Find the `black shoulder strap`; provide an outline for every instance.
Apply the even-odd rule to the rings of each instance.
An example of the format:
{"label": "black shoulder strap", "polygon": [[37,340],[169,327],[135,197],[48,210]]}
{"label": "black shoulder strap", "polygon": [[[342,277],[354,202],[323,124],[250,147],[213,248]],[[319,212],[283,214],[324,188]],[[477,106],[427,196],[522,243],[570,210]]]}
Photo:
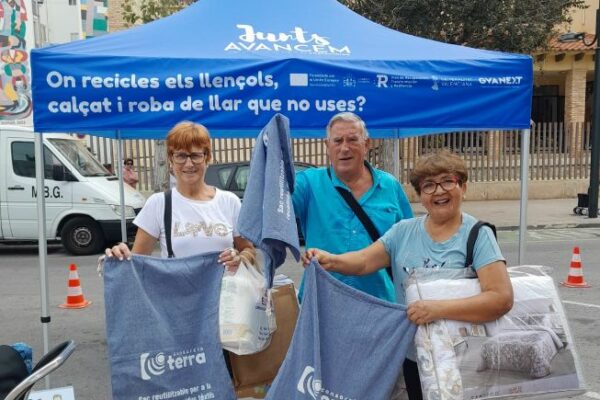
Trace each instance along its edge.
{"label": "black shoulder strap", "polygon": [[164,192],[165,200],[164,214],[163,218],[165,230],[166,242],[168,254],[168,258],[174,258],[175,256],[172,249],[171,236],[172,214],[172,193],[171,189]]}
{"label": "black shoulder strap", "polygon": [[478,237],[479,232],[482,227],[485,226],[489,227],[492,231],[496,240],[497,238],[496,228],[493,224],[483,221],[478,221],[470,230],[467,242],[467,251],[466,255],[465,268],[471,267],[473,263],[473,256],[475,243]]}
{"label": "black shoulder strap", "polygon": [[[361,206],[354,197],[351,192],[341,187],[333,185],[338,192],[355,214],[362,224],[373,242],[377,241],[381,236],[377,229],[370,218]],[[391,268],[387,266],[386,270],[393,282],[393,276]],[[331,173],[329,167],[327,169],[327,173],[331,181]]]}
{"label": "black shoulder strap", "polygon": [[[377,229],[374,225],[370,218],[354,197],[351,192],[341,187],[333,185],[335,188],[353,211],[361,222],[365,228],[374,243],[381,236]],[[327,172],[329,177],[331,180],[331,173],[328,167]]]}

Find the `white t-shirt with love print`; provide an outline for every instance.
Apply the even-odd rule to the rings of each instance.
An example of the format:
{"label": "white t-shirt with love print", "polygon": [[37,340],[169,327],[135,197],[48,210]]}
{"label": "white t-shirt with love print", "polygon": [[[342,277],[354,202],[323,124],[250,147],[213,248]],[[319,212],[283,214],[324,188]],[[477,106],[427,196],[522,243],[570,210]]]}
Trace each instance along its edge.
{"label": "white t-shirt with love print", "polygon": [[[185,257],[209,252],[222,251],[227,248],[233,247],[233,236],[239,236],[237,230],[237,221],[241,206],[241,202],[235,194],[216,188],[216,194],[213,199],[205,201],[188,199],[180,194],[174,187],[172,193],[172,218],[171,237],[173,252],[176,257]],[[161,257],[168,258],[164,221],[165,198],[164,193],[155,193],[148,200],[133,222],[137,226],[160,241]]]}

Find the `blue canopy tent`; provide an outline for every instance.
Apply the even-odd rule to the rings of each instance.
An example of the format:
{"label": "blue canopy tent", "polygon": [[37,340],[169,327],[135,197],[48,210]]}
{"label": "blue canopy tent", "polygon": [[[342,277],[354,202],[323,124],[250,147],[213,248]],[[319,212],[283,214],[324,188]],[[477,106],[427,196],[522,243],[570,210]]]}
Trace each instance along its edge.
{"label": "blue canopy tent", "polygon": [[[176,14],[148,24],[97,38],[34,50],[31,55],[35,132],[72,131],[121,139],[134,138],[163,138],[170,127],[184,119],[200,122],[208,127],[214,137],[254,136],[276,111],[290,117],[293,137],[323,137],[325,124],[335,112],[354,111],[367,122],[373,137],[397,138],[435,132],[496,129],[523,130],[523,148],[528,148],[533,71],[531,57],[445,44],[408,35],[378,25],[356,14],[334,0],[201,0]],[[521,243],[524,237],[528,151],[523,151],[522,171]],[[43,209],[43,199],[40,195],[40,213]],[[44,184],[39,171],[38,185]]]}
{"label": "blue canopy tent", "polygon": [[[34,118],[36,132],[61,130],[84,131],[115,137],[118,128],[122,138],[147,137],[150,129],[159,137],[182,118],[200,121],[213,131],[261,128],[277,110],[289,117],[293,129],[322,129],[333,112],[352,111],[359,113],[371,128],[401,129],[401,134],[410,134],[412,129],[443,131],[467,129],[529,129],[533,69],[531,57],[451,45],[403,34],[376,24],[356,14],[334,0],[201,0],[172,16],[128,30],[96,38],[32,51]],[[398,135],[392,131],[387,136]]]}

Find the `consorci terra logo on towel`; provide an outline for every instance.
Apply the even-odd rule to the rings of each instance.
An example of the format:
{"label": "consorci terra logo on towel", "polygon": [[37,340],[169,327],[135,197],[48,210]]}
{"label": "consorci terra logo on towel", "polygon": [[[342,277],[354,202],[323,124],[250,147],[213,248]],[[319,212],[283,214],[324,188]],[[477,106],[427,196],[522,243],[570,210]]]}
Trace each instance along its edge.
{"label": "consorci terra logo on towel", "polygon": [[253,25],[237,24],[236,27],[240,32],[238,39],[230,42],[225,46],[224,51],[245,52],[293,52],[311,54],[324,54],[346,56],[350,55],[351,51],[348,45],[342,45],[330,42],[330,38],[304,30],[302,27],[296,26],[286,32],[263,32],[256,29]]}
{"label": "consorci terra logo on towel", "polygon": [[306,397],[318,400],[357,400],[344,395],[330,390],[323,387],[321,380],[315,378],[315,369],[311,366],[306,366],[297,384],[297,391],[308,396]]}
{"label": "consorci terra logo on towel", "polygon": [[195,348],[188,350],[179,351],[169,354],[163,352],[149,353],[142,353],[140,356],[140,369],[142,380],[150,380],[154,377],[159,376],[168,371],[175,371],[206,363],[206,355],[202,348]]}

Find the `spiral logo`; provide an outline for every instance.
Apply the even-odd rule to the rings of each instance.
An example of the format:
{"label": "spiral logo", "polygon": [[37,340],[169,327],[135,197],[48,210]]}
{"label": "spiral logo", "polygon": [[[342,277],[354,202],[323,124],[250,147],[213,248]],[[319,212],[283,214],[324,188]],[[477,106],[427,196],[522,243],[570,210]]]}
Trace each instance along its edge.
{"label": "spiral logo", "polygon": [[314,376],[314,368],[310,366],[306,366],[298,382],[297,386],[297,390],[301,393],[305,394],[309,394],[313,399],[316,399],[317,394],[321,391],[322,387],[321,380],[315,379]]}
{"label": "spiral logo", "polygon": [[141,353],[140,358],[141,376],[143,380],[150,380],[153,376],[157,376],[163,374],[166,368],[166,358],[164,353],[160,352],[151,357],[149,353]]}

